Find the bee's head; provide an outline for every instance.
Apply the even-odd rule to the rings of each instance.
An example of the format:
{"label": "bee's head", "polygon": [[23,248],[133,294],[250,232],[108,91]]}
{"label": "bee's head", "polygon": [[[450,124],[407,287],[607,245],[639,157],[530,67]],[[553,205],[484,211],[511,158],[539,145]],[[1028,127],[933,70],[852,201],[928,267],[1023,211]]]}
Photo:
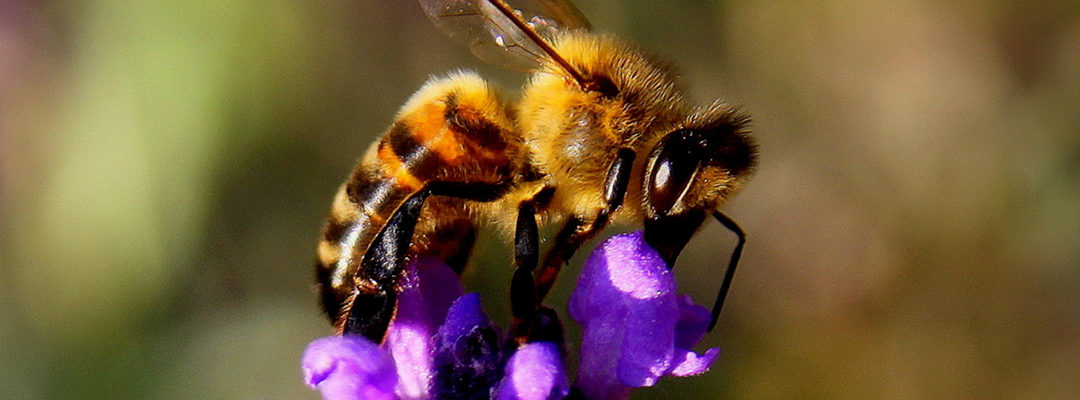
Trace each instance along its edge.
{"label": "bee's head", "polygon": [[[747,130],[749,119],[730,106],[716,103],[691,115],[679,128],[664,135],[651,151],[644,171],[643,206],[646,216],[646,235],[657,237],[650,241],[655,246],[664,247],[663,242],[682,243],[676,236],[692,235],[706,216],[737,190],[749,175],[756,162],[756,147]],[[667,258],[681,250],[680,244],[678,249],[658,248]]]}
{"label": "bee's head", "polygon": [[645,173],[645,185],[644,189],[647,215],[650,219],[678,215],[694,209],[712,210],[739,188],[754,166],[756,157],[756,147],[746,129],[749,119],[732,108],[719,104],[692,115],[683,126],[663,136],[650,153]]}

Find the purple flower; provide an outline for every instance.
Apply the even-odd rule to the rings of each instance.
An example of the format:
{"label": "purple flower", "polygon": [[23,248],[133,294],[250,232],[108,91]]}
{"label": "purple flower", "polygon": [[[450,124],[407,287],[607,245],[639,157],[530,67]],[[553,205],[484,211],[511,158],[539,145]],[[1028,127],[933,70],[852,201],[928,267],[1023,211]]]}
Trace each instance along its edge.
{"label": "purple flower", "polygon": [[434,344],[434,365],[436,365],[435,378],[430,391],[433,398],[485,399],[490,397],[490,391],[501,376],[502,358],[498,330],[482,311],[478,294],[472,293],[460,297],[451,307],[445,323],[432,340]]}
{"label": "purple flower", "polygon": [[393,361],[389,354],[364,338],[356,336],[336,336],[319,339],[310,344],[304,355],[302,364],[307,384],[313,388],[320,390],[325,400],[350,400],[355,399],[388,400],[395,399],[394,389],[398,382],[397,372]]}
{"label": "purple flower", "polygon": [[569,395],[570,389],[558,344],[547,342],[535,342],[526,344],[517,350],[507,363],[506,370],[506,376],[502,379],[494,397],[498,400],[533,400],[562,399]]}
{"label": "purple flower", "polygon": [[451,303],[463,293],[462,288],[455,273],[442,262],[431,259],[423,259],[408,265],[401,291],[398,296],[398,308],[394,319],[388,328],[384,344],[394,360],[400,379],[397,393],[403,399],[419,399],[426,398],[433,374],[431,339],[440,325],[446,318]]}
{"label": "purple flower", "polygon": [[577,286],[570,299],[569,309],[571,316],[584,327],[578,379],[576,385],[588,399],[627,399],[632,388],[654,385],[660,377],[665,375],[686,376],[704,373],[719,355],[719,348],[710,349],[702,357],[689,350],[704,336],[711,314],[703,307],[693,304],[687,296],[676,297],[674,276],[657,252],[647,245],[640,231],[610,238],[598,247],[586,261]]}
{"label": "purple flower", "polygon": [[[561,343],[538,342],[514,346],[484,314],[477,294],[462,295],[454,273],[441,262],[425,260],[409,265],[394,320],[381,347],[361,337],[333,337],[314,341],[305,354],[303,364],[308,385],[321,391],[325,399],[460,399],[545,400],[566,398],[571,392]],[[645,243],[640,232],[613,237],[600,245],[587,260],[569,304],[571,316],[584,327],[575,391],[588,399],[626,399],[632,388],[654,385],[662,375],[685,376],[704,373],[720,354],[716,347],[700,355],[690,350],[704,336],[711,314],[703,307],[694,305],[687,296],[676,297],[674,277],[656,252]],[[558,327],[557,315],[550,311],[551,326]]]}

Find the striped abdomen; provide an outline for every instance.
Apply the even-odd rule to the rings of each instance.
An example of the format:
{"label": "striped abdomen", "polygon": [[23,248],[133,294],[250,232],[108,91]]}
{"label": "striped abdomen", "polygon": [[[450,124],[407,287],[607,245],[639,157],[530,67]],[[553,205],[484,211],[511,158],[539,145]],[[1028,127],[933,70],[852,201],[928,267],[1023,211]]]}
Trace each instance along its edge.
{"label": "striped abdomen", "polygon": [[[336,196],[318,248],[317,277],[324,307],[332,321],[336,321],[355,290],[373,290],[374,286],[360,266],[369,244],[403,201],[432,181],[494,183],[508,179],[516,168],[514,162],[519,146],[505,113],[484,81],[474,74],[461,74],[446,79],[430,81],[407,102],[389,132],[371,147]],[[460,272],[467,259],[475,234],[468,207],[459,199],[432,197],[427,200],[414,234],[410,252],[413,256],[428,256],[443,259]]]}

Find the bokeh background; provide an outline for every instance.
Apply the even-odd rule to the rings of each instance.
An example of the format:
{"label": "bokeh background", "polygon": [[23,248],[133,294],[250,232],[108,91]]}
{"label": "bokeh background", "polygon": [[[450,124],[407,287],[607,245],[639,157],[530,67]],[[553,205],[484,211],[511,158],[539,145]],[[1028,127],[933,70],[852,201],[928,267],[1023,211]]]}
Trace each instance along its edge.
{"label": "bokeh background", "polygon": [[[701,344],[725,349],[711,373],[636,392],[635,398],[965,398],[1080,399],[1080,4],[1076,1],[621,1],[579,0],[579,6],[598,30],[616,33],[677,64],[698,103],[721,97],[751,112],[762,153],[760,167],[752,183],[724,209],[748,230],[750,241],[719,327]],[[333,193],[363,150],[390,122],[397,107],[430,76],[458,68],[476,69],[513,92],[524,76],[485,65],[436,31],[412,1],[3,1],[0,5],[0,378],[0,399],[316,399],[302,383],[297,362],[307,342],[331,332],[316,305],[311,271],[315,241]],[[677,270],[684,289],[704,302],[712,296],[734,238],[714,224],[705,228],[684,255]],[[478,251],[465,285],[481,292],[494,318],[505,323],[509,246],[490,239]],[[576,267],[569,267],[552,302],[562,308]]]}

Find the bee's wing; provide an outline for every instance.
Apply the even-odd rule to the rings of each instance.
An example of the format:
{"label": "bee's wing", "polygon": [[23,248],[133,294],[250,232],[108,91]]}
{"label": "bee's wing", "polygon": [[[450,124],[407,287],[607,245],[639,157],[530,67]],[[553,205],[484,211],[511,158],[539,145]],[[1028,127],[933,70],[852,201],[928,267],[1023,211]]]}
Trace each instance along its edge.
{"label": "bee's wing", "polygon": [[474,54],[485,61],[517,70],[528,71],[534,70],[541,62],[557,57],[546,41],[560,31],[589,28],[589,23],[568,0],[520,0],[516,1],[490,0],[420,0],[423,9],[437,27],[453,38],[468,45]]}

